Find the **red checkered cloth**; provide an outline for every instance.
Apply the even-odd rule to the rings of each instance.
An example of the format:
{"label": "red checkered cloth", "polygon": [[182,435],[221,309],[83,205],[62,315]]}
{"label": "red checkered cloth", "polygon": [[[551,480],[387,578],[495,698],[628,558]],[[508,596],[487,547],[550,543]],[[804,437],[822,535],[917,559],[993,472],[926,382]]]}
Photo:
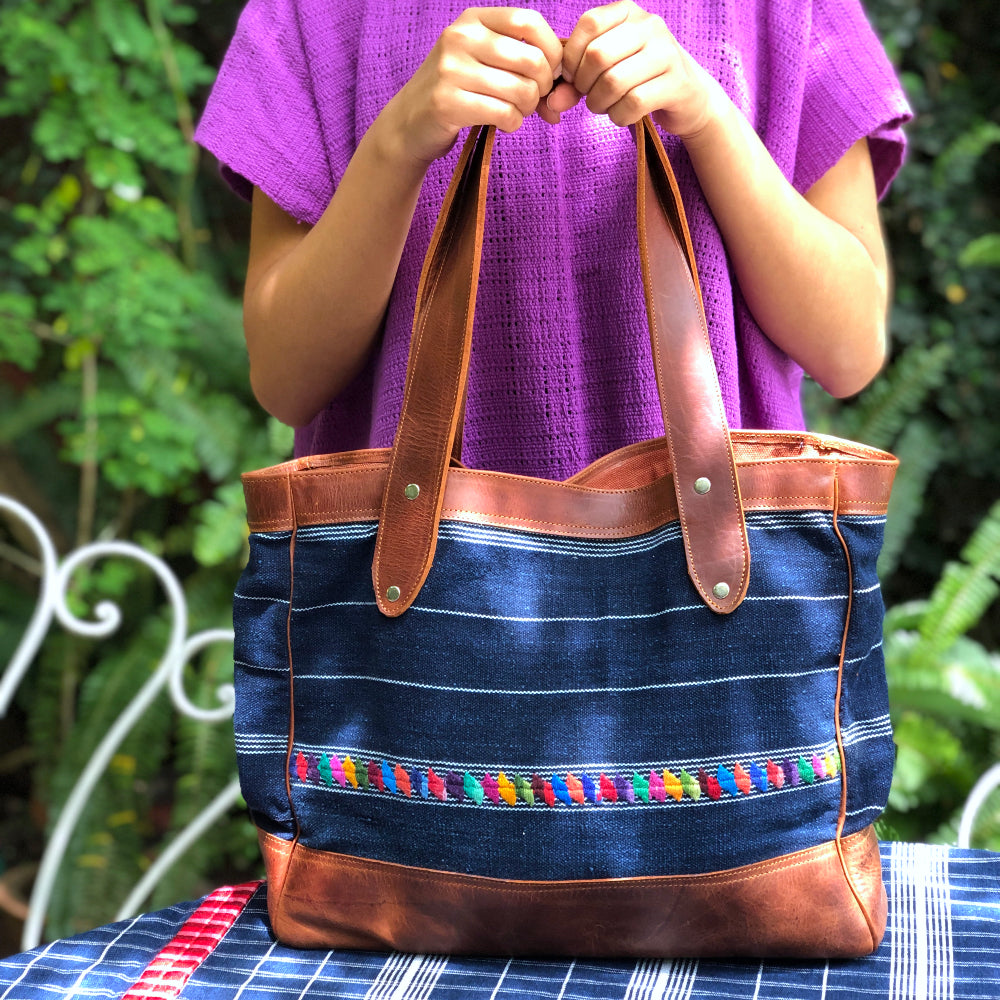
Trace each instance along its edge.
{"label": "red checkered cloth", "polygon": [[220,887],[207,896],[171,940],[150,963],[136,982],[124,995],[122,1000],[171,1000],[179,995],[193,973],[215,949],[232,927],[262,882],[255,881],[233,886]]}

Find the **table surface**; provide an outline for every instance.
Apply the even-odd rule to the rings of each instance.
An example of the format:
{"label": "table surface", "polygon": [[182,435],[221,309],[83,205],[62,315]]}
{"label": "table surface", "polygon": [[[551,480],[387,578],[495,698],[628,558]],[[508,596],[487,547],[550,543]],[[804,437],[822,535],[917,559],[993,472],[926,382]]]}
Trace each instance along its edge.
{"label": "table surface", "polygon": [[718,997],[727,1000],[853,1000],[882,997],[903,1000],[1000,1000],[1000,854],[927,845],[882,843],[881,851],[889,904],[887,933],[878,953],[863,959],[822,963],[697,960],[595,961],[498,959],[353,952],[298,951],[276,944],[269,930],[263,883],[224,887],[204,898],[107,926],[0,961],[0,1000],[37,1000],[48,997],[229,1000],[364,998],[368,1000],[438,1000],[460,998],[554,1000],[681,1000]]}

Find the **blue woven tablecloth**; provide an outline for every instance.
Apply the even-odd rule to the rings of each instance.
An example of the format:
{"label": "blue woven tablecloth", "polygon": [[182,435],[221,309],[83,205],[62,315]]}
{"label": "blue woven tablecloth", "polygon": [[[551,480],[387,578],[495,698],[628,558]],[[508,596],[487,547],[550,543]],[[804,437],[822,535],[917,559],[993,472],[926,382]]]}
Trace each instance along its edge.
{"label": "blue woven tablecloth", "polygon": [[731,1000],[852,1000],[887,997],[896,1000],[996,1000],[1000,997],[1000,854],[924,845],[887,843],[880,845],[889,900],[888,929],[878,953],[862,960],[822,963],[673,960],[653,961],[553,961],[461,958],[372,953],[295,951],[275,943],[269,931],[263,886],[252,886],[121,922],[0,961],[0,1000],[21,1000],[57,997],[234,1000],[357,998],[372,1000],[439,1000],[443,998],[594,1000],[681,1000],[716,997]]}

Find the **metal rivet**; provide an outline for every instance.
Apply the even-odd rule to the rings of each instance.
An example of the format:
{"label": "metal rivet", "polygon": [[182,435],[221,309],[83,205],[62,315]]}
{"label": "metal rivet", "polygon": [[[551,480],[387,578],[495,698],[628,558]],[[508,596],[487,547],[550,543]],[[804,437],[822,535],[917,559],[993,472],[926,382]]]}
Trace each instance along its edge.
{"label": "metal rivet", "polygon": [[701,494],[705,494],[709,492],[711,488],[711,481],[706,477],[701,477],[696,479],[693,485],[696,493]]}
{"label": "metal rivet", "polygon": [[713,586],[713,593],[717,599],[725,599],[730,594],[730,588],[728,584],[724,582],[720,582]]}
{"label": "metal rivet", "polygon": [[398,601],[401,595],[400,589],[396,586],[390,586],[386,592],[386,598],[391,602]]}
{"label": "metal rivet", "polygon": [[420,488],[418,484],[412,483],[405,487],[404,492],[404,496],[409,500],[414,500],[419,496]]}

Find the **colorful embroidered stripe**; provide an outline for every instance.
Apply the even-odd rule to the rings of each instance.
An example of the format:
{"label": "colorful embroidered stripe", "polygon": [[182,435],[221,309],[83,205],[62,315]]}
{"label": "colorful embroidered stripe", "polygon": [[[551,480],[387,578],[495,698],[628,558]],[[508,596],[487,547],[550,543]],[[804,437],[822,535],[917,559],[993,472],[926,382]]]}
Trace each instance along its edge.
{"label": "colorful embroidered stripe", "polygon": [[612,804],[620,802],[652,804],[674,802],[739,798],[789,787],[812,784],[838,777],[838,760],[830,751],[822,757],[815,753],[751,764],[747,767],[737,760],[730,769],[723,765],[697,768],[696,776],[681,768],[679,776],[667,769],[644,772],[600,774],[574,773],[508,777],[504,772],[476,774],[449,770],[441,777],[430,766],[425,770],[383,760],[356,762],[350,756],[324,752],[319,755],[298,751],[292,756],[290,773],[302,783],[347,788],[450,802],[514,806],[544,803],[549,807]]}

